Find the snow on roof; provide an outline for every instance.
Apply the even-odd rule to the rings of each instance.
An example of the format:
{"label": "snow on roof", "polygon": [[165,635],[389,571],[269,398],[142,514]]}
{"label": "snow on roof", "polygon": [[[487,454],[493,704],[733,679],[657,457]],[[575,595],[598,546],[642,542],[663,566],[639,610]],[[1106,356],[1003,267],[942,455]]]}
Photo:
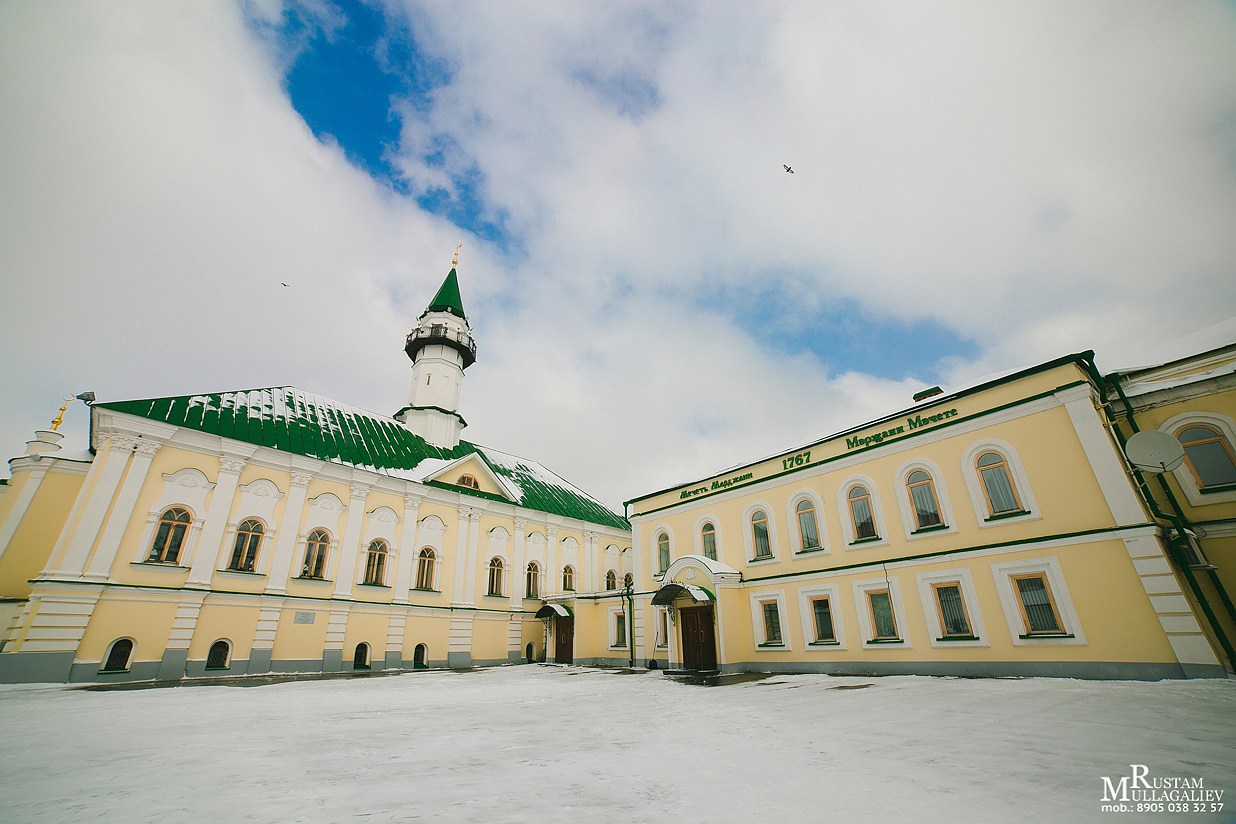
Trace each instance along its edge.
{"label": "snow on roof", "polygon": [[522,507],[618,529],[630,529],[627,521],[593,498],[538,463],[464,441],[449,450],[432,445],[389,416],[373,413],[289,386],[267,388],[126,401],[95,402],[95,408],[134,415],[282,451],[354,467],[400,479],[447,488],[468,495],[505,500],[481,491],[424,480],[446,465],[468,455],[477,454],[483,459]]}

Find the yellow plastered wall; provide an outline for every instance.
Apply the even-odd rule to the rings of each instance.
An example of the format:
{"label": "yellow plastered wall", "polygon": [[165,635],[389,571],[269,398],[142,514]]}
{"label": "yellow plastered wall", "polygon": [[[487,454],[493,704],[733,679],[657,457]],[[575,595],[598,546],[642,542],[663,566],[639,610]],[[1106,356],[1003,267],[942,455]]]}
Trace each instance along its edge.
{"label": "yellow plastered wall", "polygon": [[219,640],[229,641],[232,660],[245,659],[249,657],[256,632],[260,610],[257,605],[225,604],[214,604],[206,603],[200,612],[189,650],[189,660],[204,661],[212,644]]}
{"label": "yellow plastered wall", "polygon": [[403,658],[409,662],[413,660],[416,646],[423,643],[428,647],[428,662],[446,661],[449,641],[450,617],[448,611],[437,611],[413,610],[408,615],[404,633]]}
{"label": "yellow plastered wall", "polygon": [[385,657],[389,620],[388,613],[384,611],[374,611],[354,606],[349,614],[343,649],[343,662],[352,662],[358,644],[366,642],[369,646],[369,662],[381,662]]}
{"label": "yellow plastered wall", "polygon": [[76,661],[95,662],[102,660],[112,642],[120,638],[132,638],[135,644],[132,662],[161,661],[178,607],[175,597],[167,599],[142,598],[120,593],[107,593],[97,604],[76,655]]}
{"label": "yellow plastered wall", "polygon": [[[39,574],[46,566],[72,507],[86,478],[82,474],[58,471],[54,463],[44,477],[0,561],[0,597],[27,598],[30,592],[29,580]],[[13,502],[30,479],[29,473],[22,472],[14,475],[12,486],[0,499],[7,502]],[[1,633],[8,624],[0,624]]]}
{"label": "yellow plastered wall", "polygon": [[478,612],[474,616],[472,628],[472,648],[471,653],[473,660],[497,660],[504,661],[507,657],[509,616],[505,613]]}
{"label": "yellow plastered wall", "polygon": [[[330,608],[325,604],[312,604],[303,602],[293,604],[284,608],[279,618],[272,654],[273,661],[313,661],[322,659],[330,616]],[[300,624],[295,622],[297,612],[310,612],[314,614],[314,622],[310,624]]]}

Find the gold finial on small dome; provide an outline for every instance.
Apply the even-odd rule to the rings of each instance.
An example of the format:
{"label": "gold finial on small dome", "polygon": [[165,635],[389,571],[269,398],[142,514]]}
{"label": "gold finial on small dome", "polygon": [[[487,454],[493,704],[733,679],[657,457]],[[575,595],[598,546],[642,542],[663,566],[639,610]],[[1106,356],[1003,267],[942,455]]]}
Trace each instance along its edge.
{"label": "gold finial on small dome", "polygon": [[459,241],[456,246],[452,261],[452,267],[457,267],[458,264],[459,254],[462,247],[462,241]]}
{"label": "gold finial on small dome", "polygon": [[65,400],[64,404],[61,407],[57,416],[53,420],[50,425],[50,430],[54,432],[58,430],[58,428],[63,422],[63,418],[68,406],[75,398],[71,396]]}

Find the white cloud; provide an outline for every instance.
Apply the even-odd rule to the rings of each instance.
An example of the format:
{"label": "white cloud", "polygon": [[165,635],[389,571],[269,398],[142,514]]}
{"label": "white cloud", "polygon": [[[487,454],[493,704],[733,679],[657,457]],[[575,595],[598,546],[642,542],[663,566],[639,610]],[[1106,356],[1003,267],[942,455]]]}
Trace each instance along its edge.
{"label": "white cloud", "polygon": [[[1088,348],[1134,363],[1157,344],[1235,314],[1236,88],[1235,16],[1223,3],[747,4],[417,3],[408,15],[419,42],[453,72],[427,111],[402,105],[404,150],[397,161],[418,193],[475,167],[488,208],[504,215],[522,253],[509,257],[373,183],[334,147],[317,142],[288,102],[280,74],[288,58],[222,3],[169,7],[139,3],[65,7],[28,3],[0,7],[0,144],[0,302],[6,308],[0,446],[11,455],[68,393],[91,388],[107,399],[290,383],[379,412],[399,408],[408,388],[400,337],[439,284],[456,239],[465,236],[461,288],[481,349],[462,391],[468,438],[540,461],[610,503],[808,440],[903,406],[924,381],[959,380]],[[939,373],[901,382],[841,371],[812,355],[788,356],[769,343],[790,319],[759,316],[742,296],[764,289],[791,294],[805,313],[856,301],[862,313],[913,322],[931,319],[979,346],[974,359],[942,359]],[[269,1],[246,7],[272,25],[284,12]],[[423,158],[438,145],[451,146],[440,169]],[[338,26],[327,5],[310,8],[322,26]]]}

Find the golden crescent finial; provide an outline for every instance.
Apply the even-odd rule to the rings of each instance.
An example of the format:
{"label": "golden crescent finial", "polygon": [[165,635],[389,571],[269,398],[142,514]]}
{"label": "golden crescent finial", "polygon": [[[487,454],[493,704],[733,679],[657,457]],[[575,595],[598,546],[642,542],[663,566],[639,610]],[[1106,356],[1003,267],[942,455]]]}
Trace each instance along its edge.
{"label": "golden crescent finial", "polygon": [[51,431],[57,431],[59,426],[63,423],[63,418],[67,409],[67,405],[76,398],[69,396],[61,407],[58,414],[51,423],[50,428]]}
{"label": "golden crescent finial", "polygon": [[462,241],[457,243],[452,261],[452,266],[456,268],[458,264],[459,254],[462,247]]}

